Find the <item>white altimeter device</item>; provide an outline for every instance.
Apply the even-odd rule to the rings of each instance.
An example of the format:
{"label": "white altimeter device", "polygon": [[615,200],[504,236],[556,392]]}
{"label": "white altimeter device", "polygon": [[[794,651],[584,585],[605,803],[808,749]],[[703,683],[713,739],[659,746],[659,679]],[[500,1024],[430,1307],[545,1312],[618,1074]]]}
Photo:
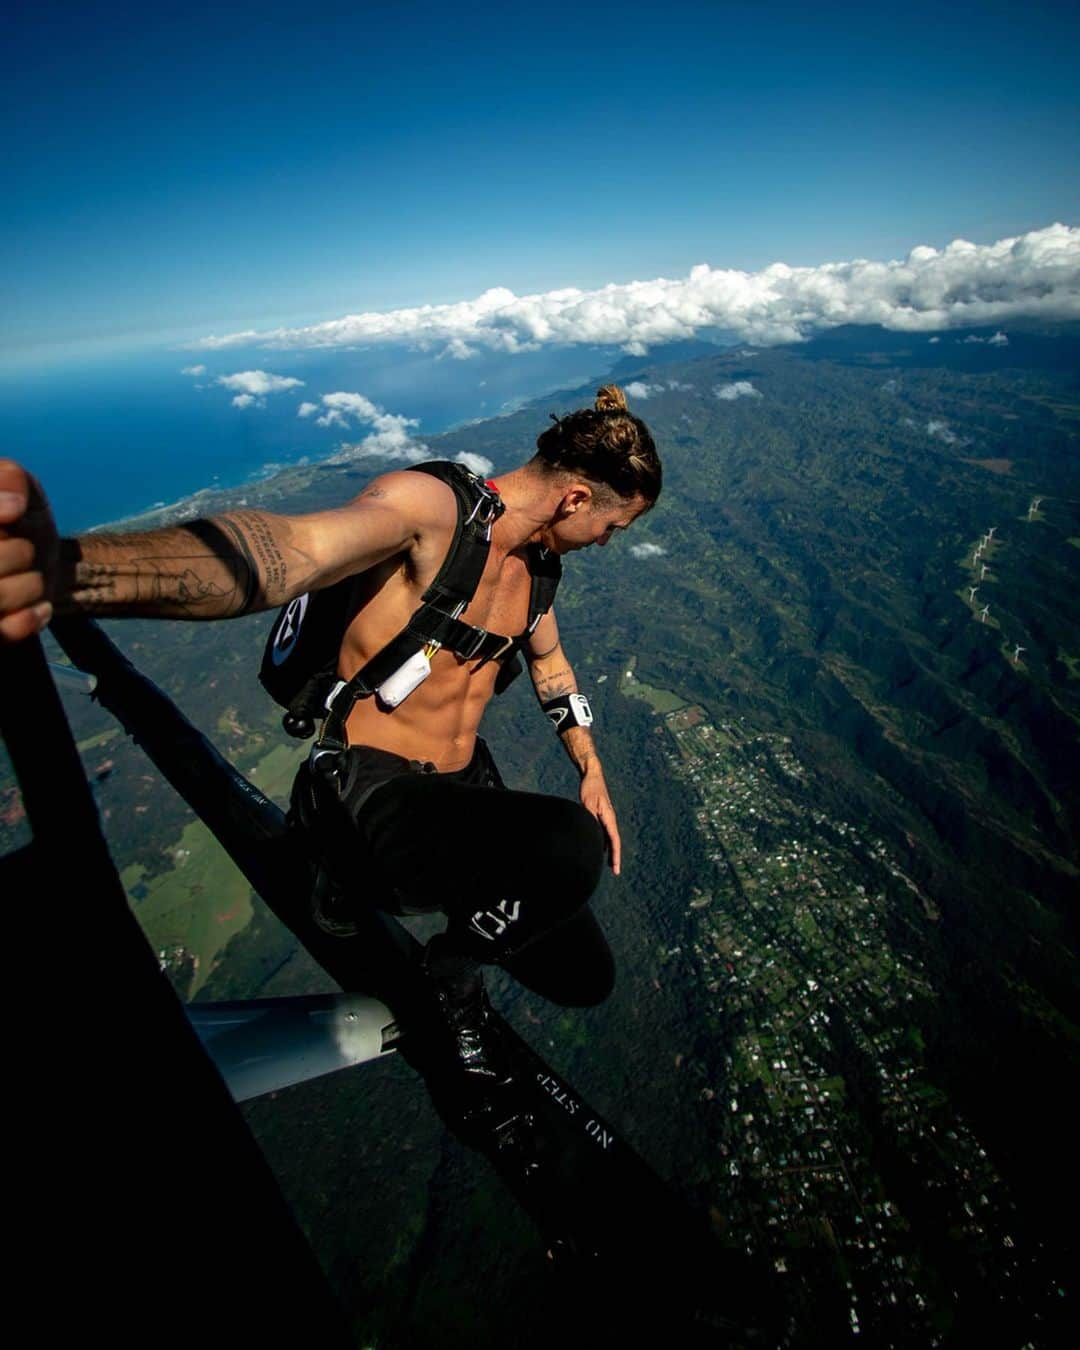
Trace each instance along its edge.
{"label": "white altimeter device", "polygon": [[421,650],[409,658],[376,689],[377,698],[388,707],[393,708],[402,703],[431,673],[431,664],[427,651]]}

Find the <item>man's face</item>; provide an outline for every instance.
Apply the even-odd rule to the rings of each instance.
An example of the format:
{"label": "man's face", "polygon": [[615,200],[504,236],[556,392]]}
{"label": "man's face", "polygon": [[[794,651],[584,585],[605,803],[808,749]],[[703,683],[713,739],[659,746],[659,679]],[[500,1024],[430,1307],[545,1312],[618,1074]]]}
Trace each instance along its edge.
{"label": "man's face", "polygon": [[551,528],[553,550],[560,554],[585,548],[593,544],[604,547],[616,533],[626,528],[647,509],[648,503],[640,495],[628,501],[613,497],[605,503],[604,497],[592,493],[586,500],[572,500],[564,502],[563,513]]}

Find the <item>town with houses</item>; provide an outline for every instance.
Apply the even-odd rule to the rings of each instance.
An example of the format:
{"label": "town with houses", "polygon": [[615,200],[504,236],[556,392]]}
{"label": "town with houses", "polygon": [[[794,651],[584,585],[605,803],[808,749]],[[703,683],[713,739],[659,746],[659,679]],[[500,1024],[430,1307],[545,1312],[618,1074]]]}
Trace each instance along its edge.
{"label": "town with houses", "polygon": [[1040,1346],[1066,1292],[1054,1278],[1052,1256],[1032,1235],[1020,1236],[1016,1209],[986,1150],[927,1071],[916,1006],[935,998],[917,929],[940,921],[932,900],[902,871],[883,840],[828,814],[815,799],[811,778],[789,736],[756,733],[739,720],[714,725],[704,711],[640,680],[632,666],[621,675],[622,690],[652,703],[671,770],[690,787],[712,872],[688,901],[693,950],[671,947],[663,959],[686,964],[706,995],[704,1010],[723,1054],[714,1079],[699,1087],[718,1139],[712,1179],[728,1238],[769,1263],[803,1313],[798,1320],[821,1336],[850,1335],[856,1344],[945,1346],[968,1324],[1017,1328],[1002,1344]]}

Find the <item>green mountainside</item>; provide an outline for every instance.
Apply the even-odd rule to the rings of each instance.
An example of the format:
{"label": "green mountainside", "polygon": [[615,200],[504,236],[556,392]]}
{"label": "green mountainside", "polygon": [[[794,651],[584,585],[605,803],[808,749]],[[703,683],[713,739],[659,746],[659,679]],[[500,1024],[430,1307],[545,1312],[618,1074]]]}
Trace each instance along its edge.
{"label": "green mountainside", "polygon": [[[867,1344],[1053,1344],[1067,1322],[1073,1128],[1062,1098],[1077,1069],[1078,729],[1080,725],[1080,328],[908,336],[850,328],[800,346],[628,357],[616,373],[662,448],[666,488],[657,508],[611,545],[570,559],[558,604],[563,641],[598,712],[599,736],[628,851],[623,878],[605,881],[595,903],[621,967],[617,991],[603,1008],[568,1013],[496,979],[496,1000],[519,1029],[761,1270],[762,1296],[789,1308],[795,1343],[830,1344],[856,1331]],[[526,1224],[477,1160],[450,1141],[405,1065],[390,1063],[279,1093],[245,1111],[366,1344],[413,1345],[438,1325],[441,1345],[548,1345],[544,1264]],[[209,1000],[314,991],[328,980],[233,878],[185,809],[98,711],[75,699],[71,711],[133,904],[182,993]],[[117,641],[254,780],[282,797],[292,765],[277,713],[254,681],[267,618],[218,625],[110,624]],[[570,794],[573,778],[521,681],[489,714],[486,731],[510,785]],[[248,490],[203,495],[201,514],[238,502],[301,511],[346,500],[380,465],[359,463],[298,468]],[[432,456],[481,453],[502,471],[526,458],[546,417],[592,401],[589,387],[433,440]],[[0,777],[0,843],[15,844],[21,827],[17,791]]]}

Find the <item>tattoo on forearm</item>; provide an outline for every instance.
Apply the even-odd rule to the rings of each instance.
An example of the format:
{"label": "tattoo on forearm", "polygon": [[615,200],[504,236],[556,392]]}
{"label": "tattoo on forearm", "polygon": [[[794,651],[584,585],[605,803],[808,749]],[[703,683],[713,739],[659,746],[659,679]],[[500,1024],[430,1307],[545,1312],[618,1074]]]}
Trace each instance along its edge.
{"label": "tattoo on forearm", "polygon": [[543,702],[559,696],[571,693],[576,691],[576,681],[572,672],[568,667],[561,670],[540,676],[535,681],[535,687],[538,698]]}
{"label": "tattoo on forearm", "polygon": [[290,532],[283,522],[272,522],[261,512],[241,511],[158,531],[118,535],[91,535],[62,544],[62,564],[67,580],[64,588],[76,608],[92,612],[173,615],[192,618],[230,617],[277,603],[287,594],[289,571],[285,556]]}

